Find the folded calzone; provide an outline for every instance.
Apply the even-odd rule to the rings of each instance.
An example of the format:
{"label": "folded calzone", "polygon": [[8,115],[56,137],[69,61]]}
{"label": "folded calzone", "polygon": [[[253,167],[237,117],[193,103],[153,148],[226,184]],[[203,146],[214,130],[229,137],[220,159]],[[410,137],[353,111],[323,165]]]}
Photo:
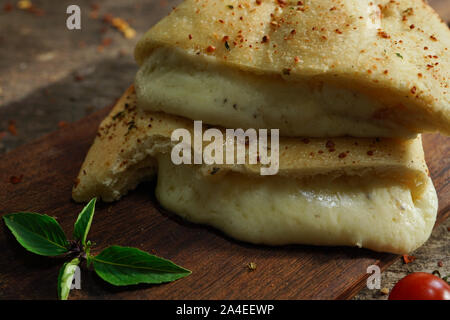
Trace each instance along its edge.
{"label": "folded calzone", "polygon": [[214,226],[233,238],[254,243],[274,245],[292,244],[333,245],[357,246],[394,253],[408,253],[424,243],[429,236],[435,221],[437,209],[437,196],[426,167],[420,136],[410,140],[363,138],[306,139],[296,138],[281,138],[279,146],[279,171],[277,175],[264,177],[259,174],[259,164],[223,165],[174,165],[170,156],[174,143],[170,135],[175,129],[182,128],[193,131],[192,120],[166,114],[146,111],[136,108],[136,95],[132,86],[117,103],[109,115],[101,124],[96,139],[85,160],[73,191],[75,201],[87,201],[96,195],[106,201],[117,200],[144,180],[157,178],[156,195],[162,206],[191,221]]}
{"label": "folded calzone", "polygon": [[367,137],[414,137],[417,133],[438,131],[450,135],[450,103],[449,94],[450,58],[450,32],[447,26],[423,0],[309,0],[301,1],[279,0],[239,0],[220,1],[206,0],[186,0],[169,15],[148,31],[136,48],[135,55],[140,67],[135,83],[140,107],[150,111],[161,111],[230,128],[278,128],[282,136],[333,137],[344,136]]}

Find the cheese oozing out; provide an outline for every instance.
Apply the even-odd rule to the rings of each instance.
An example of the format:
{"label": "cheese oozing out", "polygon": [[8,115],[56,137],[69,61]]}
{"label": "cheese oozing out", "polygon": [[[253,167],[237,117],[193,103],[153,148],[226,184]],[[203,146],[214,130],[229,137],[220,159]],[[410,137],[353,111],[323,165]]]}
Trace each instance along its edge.
{"label": "cheese oozing out", "polygon": [[374,114],[385,107],[378,101],[359,91],[318,79],[287,81],[280,75],[260,75],[219,63],[215,57],[197,55],[184,52],[179,49],[157,48],[147,59],[138,71],[135,81],[138,105],[142,110],[161,111],[196,120],[202,119],[205,123],[231,128],[280,129],[281,136],[331,137],[348,135],[356,137],[384,137],[397,136],[412,137],[414,133],[388,119],[377,119]]}
{"label": "cheese oozing out", "polygon": [[230,172],[205,175],[200,166],[175,166],[168,155],[159,155],[158,160],[158,180],[155,194],[162,206],[193,222],[214,226],[233,238],[257,244],[277,245],[296,244],[357,246],[385,252],[406,253],[416,249],[428,239],[435,221],[437,209],[437,197],[430,178],[420,195],[415,197],[409,188],[395,180],[383,179],[373,176],[364,178],[345,176],[334,178],[323,174],[309,179],[299,179],[282,176],[261,177]]}

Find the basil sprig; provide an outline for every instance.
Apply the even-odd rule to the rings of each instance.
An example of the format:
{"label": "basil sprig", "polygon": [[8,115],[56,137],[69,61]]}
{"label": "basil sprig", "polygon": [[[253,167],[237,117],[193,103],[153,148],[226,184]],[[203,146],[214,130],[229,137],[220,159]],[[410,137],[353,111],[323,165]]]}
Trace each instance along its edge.
{"label": "basil sprig", "polygon": [[20,244],[29,251],[36,254],[46,256],[55,256],[69,252],[69,243],[62,229],[58,223],[54,218],[48,216],[35,213],[25,212],[4,215],[3,218],[5,223]]}
{"label": "basil sprig", "polygon": [[75,223],[74,228],[73,237],[74,235],[75,240],[80,241],[83,246],[86,246],[86,241],[87,235],[90,229],[94,214],[95,208],[96,198],[93,198],[88,204],[80,213]]}
{"label": "basil sprig", "polygon": [[91,226],[95,209],[96,198],[93,198],[80,213],[74,225],[73,240],[68,241],[62,229],[54,218],[42,214],[23,212],[8,214],[3,217],[5,223],[20,244],[29,251],[36,254],[46,256],[58,256],[64,254],[71,259],[61,267],[58,277],[57,288],[58,298],[64,300],[68,299],[76,269],[83,260],[87,260],[87,266],[92,265],[97,275],[108,283],[118,286],[125,286],[143,283],[150,284],[158,284],[166,282],[171,282],[189,275],[191,271],[181,267],[168,260],[155,256],[133,247],[110,246],[97,255],[91,255],[90,250],[92,245],[91,241],[87,241],[87,236]]}
{"label": "basil sprig", "polygon": [[119,286],[132,285],[142,283],[157,284],[165,282],[170,282],[188,275],[191,272],[176,265],[172,262],[155,256],[136,248],[116,246],[110,246],[104,250],[98,255],[91,258],[95,272],[104,280],[114,285]]}

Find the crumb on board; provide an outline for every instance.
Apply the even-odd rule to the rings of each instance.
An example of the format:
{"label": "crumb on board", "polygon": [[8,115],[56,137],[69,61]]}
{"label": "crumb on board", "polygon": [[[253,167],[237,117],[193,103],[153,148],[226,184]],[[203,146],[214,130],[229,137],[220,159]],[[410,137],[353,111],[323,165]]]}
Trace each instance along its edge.
{"label": "crumb on board", "polygon": [[[41,16],[45,13],[43,9],[36,7],[31,1],[27,0],[21,0],[17,2],[17,8],[20,10],[28,11],[28,12],[33,14],[37,16]],[[6,11],[10,11],[13,9],[12,8],[8,6],[7,8],[5,5],[4,10]]]}
{"label": "crumb on board", "polygon": [[389,289],[385,287],[381,289],[380,292],[382,295],[388,295],[389,293]]}
{"label": "crumb on board", "polygon": [[247,268],[251,271],[252,271],[256,270],[257,266],[256,263],[252,262],[250,262],[249,264],[248,262]]}
{"label": "crumb on board", "polygon": [[111,25],[122,33],[125,38],[130,39],[134,38],[136,35],[136,31],[130,26],[128,22],[123,19],[119,17],[114,17],[113,15],[109,14],[105,14],[102,21]]}
{"label": "crumb on board", "polygon": [[22,10],[26,10],[32,7],[32,5],[31,1],[27,0],[20,0],[19,2],[18,0],[17,7]]}

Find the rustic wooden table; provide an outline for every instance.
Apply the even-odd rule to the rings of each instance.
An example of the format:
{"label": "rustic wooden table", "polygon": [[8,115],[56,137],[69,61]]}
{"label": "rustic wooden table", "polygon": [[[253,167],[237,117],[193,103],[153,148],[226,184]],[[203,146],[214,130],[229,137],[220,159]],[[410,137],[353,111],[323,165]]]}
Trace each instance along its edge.
{"label": "rustic wooden table", "polygon": [[[16,1],[8,1],[0,0],[0,155],[13,149],[81,118],[111,104],[128,86],[133,80],[136,69],[132,54],[135,43],[142,33],[166,14],[180,1],[176,0],[125,0],[121,1],[103,0],[92,1],[86,0],[75,1],[82,8],[82,31],[70,31],[65,27],[66,7],[74,1],[31,0],[37,10],[19,10],[16,6]],[[412,271],[429,271],[438,270],[443,274],[450,274],[450,242],[449,221],[436,228],[428,243],[412,254],[418,258],[412,263],[404,265],[400,260],[383,273],[382,286],[390,289],[397,280]],[[106,13],[126,19],[137,32],[137,36],[132,39],[127,39],[102,19]],[[435,7],[445,21],[450,21],[450,0],[428,1]],[[364,289],[354,298],[359,299],[385,299],[379,291]]]}

